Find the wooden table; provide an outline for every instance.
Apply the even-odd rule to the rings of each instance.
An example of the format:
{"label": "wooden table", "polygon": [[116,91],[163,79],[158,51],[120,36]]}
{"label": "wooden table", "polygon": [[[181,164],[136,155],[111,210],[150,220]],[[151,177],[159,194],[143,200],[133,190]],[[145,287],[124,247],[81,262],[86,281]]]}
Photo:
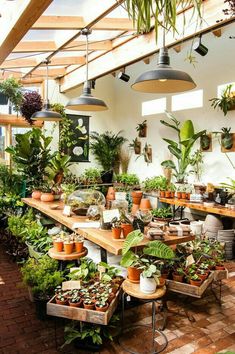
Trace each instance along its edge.
{"label": "wooden table", "polygon": [[175,198],[160,198],[161,203],[162,202],[176,206],[193,209],[209,213],[211,213],[224,216],[235,218],[235,210],[233,210],[226,208],[223,206],[217,205],[213,207],[206,207],[202,205],[204,204],[190,202],[186,200],[183,200]]}
{"label": "wooden table", "polygon": [[[44,202],[30,198],[24,198],[21,200],[29,206],[34,208],[38,210],[44,214],[72,230],[73,230],[73,224],[76,222],[89,222],[85,216],[81,216],[73,215],[69,217],[63,215],[63,210],[64,204],[60,201],[48,202]],[[84,236],[84,238],[100,246],[101,253],[101,257],[102,261],[107,261],[107,251],[115,255],[121,255],[124,240],[114,240],[112,237],[112,232],[108,230],[104,230],[91,228],[85,228],[81,229],[77,229],[77,232]],[[164,236],[164,243],[168,245],[173,245],[193,240],[195,236],[189,235],[191,236]],[[150,241],[146,238],[141,242],[139,243],[138,247],[143,247]],[[56,210],[52,209],[55,204],[60,205]]]}

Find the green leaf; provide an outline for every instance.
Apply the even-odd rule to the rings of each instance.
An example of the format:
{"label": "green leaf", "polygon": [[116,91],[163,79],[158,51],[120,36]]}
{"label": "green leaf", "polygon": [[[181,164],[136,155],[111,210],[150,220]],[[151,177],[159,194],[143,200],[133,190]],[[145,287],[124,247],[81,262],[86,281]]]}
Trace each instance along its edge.
{"label": "green leaf", "polygon": [[171,248],[160,241],[152,241],[147,244],[147,247],[144,248],[143,253],[147,255],[157,257],[157,258],[168,259],[174,258],[175,255],[173,250]]}
{"label": "green leaf", "polygon": [[140,232],[142,231],[136,230],[128,234],[128,235],[124,242],[122,251],[122,255],[125,255],[130,249],[131,248],[138,245],[143,239],[144,237],[143,233]]}

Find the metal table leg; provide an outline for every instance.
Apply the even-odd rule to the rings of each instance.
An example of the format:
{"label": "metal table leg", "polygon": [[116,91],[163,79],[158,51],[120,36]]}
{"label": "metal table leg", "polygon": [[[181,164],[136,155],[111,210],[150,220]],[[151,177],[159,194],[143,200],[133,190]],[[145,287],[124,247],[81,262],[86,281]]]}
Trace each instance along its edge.
{"label": "metal table leg", "polygon": [[104,248],[100,247],[100,251],[101,261],[107,263],[107,252]]}

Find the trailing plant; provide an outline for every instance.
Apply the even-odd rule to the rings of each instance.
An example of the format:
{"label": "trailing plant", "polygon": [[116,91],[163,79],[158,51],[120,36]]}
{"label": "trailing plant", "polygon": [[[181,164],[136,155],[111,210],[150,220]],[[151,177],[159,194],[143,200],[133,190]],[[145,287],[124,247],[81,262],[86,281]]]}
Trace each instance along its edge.
{"label": "trailing plant", "polygon": [[100,134],[96,132],[91,132],[90,137],[91,141],[90,148],[95,158],[105,171],[113,170],[118,160],[120,150],[122,145],[127,139],[120,135],[123,131],[120,131],[116,134],[109,131],[105,131],[107,132]]}
{"label": "trailing plant", "polygon": [[24,179],[28,184],[30,190],[33,184],[41,184],[45,175],[46,177],[47,175],[46,169],[52,157],[49,146],[52,140],[52,137],[46,137],[41,130],[42,129],[34,128],[32,130],[27,132],[23,134],[16,134],[15,138],[16,142],[15,146],[11,146],[5,149],[10,154],[15,165],[17,169]]}
{"label": "trailing plant", "polygon": [[222,110],[224,114],[224,116],[226,116],[228,111],[235,105],[235,95],[233,91],[232,90],[233,85],[231,83],[229,86],[228,84],[224,90],[223,90],[220,98],[213,98],[208,101],[212,101],[211,105],[214,109],[218,108]]}
{"label": "trailing plant", "polygon": [[31,117],[35,112],[40,111],[41,111],[43,104],[41,96],[37,91],[30,91],[32,92],[28,92],[24,93],[22,102],[20,108],[21,113],[22,115],[28,123],[33,124],[33,119],[32,121]]}
{"label": "trailing plant", "polygon": [[11,103],[15,111],[19,112],[20,110],[20,108],[23,98],[22,90],[22,86],[17,79],[16,79],[12,77],[0,82],[0,93],[4,94],[9,100]]}
{"label": "trailing plant", "polygon": [[192,149],[197,139],[201,137],[206,132],[205,130],[195,133],[193,124],[191,120],[187,120],[183,122],[182,126],[180,127],[181,123],[170,113],[166,112],[167,116],[170,120],[170,123],[163,120],[160,121],[162,124],[176,131],[177,133],[178,141],[174,141],[169,139],[164,138],[162,139],[168,143],[168,148],[170,152],[176,159],[176,163],[171,160],[166,160],[161,163],[161,165],[174,171],[174,176],[179,184],[185,182],[185,177],[190,173],[189,168],[191,164],[190,158]]}
{"label": "trailing plant", "polygon": [[[178,0],[174,1],[156,0],[125,0],[124,5],[127,10],[129,17],[132,18],[134,24],[137,28],[137,33],[149,33],[154,25],[156,40],[157,43],[159,27],[164,27],[168,30],[174,31],[173,33],[177,32],[176,24],[177,12],[180,7],[183,10],[192,5],[193,11],[197,12],[200,19],[201,17],[201,8],[202,0]],[[162,18],[164,18],[164,25],[162,19]]]}

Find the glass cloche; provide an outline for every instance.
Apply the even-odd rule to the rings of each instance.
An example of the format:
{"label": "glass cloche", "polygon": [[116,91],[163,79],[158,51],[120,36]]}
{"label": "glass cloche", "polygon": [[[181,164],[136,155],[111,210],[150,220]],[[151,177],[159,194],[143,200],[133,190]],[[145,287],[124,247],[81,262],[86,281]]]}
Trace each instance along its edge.
{"label": "glass cloche", "polygon": [[100,192],[96,190],[88,189],[83,189],[73,192],[68,198],[68,203],[72,208],[72,210],[75,214],[80,215],[86,215],[87,213],[88,208],[92,205],[94,205],[105,206],[106,200],[103,194]]}

